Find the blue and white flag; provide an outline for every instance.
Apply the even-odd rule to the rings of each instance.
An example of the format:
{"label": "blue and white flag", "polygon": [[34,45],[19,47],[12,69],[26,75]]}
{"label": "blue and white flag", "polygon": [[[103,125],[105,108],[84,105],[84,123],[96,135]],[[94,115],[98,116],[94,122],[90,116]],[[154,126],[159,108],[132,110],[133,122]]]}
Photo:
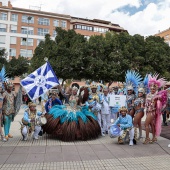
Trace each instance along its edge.
{"label": "blue and white flag", "polygon": [[39,68],[29,75],[24,79],[20,82],[20,83],[26,91],[30,98],[32,100],[36,99],[41,95],[45,93],[50,89],[58,85],[59,85],[59,83],[58,79],[55,74],[49,62],[46,62],[44,65]]}

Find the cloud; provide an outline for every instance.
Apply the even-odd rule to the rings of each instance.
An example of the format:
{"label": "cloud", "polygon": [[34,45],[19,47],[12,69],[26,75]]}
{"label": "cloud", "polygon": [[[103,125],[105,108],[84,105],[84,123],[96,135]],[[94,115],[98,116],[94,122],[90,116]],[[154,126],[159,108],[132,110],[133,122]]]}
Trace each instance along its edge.
{"label": "cloud", "polygon": [[[85,0],[87,1],[81,0],[47,0],[49,1],[43,0],[11,0],[12,5],[16,7],[27,8],[35,6],[41,7],[41,10],[46,11],[54,12],[64,14],[68,14],[72,16],[85,18],[94,19],[94,18],[107,20],[113,23],[118,24],[125,29],[132,35],[137,34],[146,35],[152,35],[158,32],[158,30],[163,30],[168,29],[170,25],[167,21],[169,20],[170,12],[170,0],[117,0],[119,1],[111,0]],[[7,0],[2,0],[2,2],[7,2]]]}

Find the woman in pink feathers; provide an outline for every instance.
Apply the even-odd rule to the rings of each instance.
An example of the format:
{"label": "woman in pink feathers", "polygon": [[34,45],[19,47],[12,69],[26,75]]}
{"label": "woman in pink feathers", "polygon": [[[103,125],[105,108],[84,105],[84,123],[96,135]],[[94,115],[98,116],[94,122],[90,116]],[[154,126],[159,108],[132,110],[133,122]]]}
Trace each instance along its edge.
{"label": "woman in pink feathers", "polygon": [[[164,78],[159,78],[158,80],[158,74],[152,76],[150,75],[149,74],[148,87],[150,90],[146,97],[146,101],[145,105],[146,115],[145,125],[146,135],[145,142],[144,140],[143,144],[153,143],[157,141],[157,139],[156,137],[160,135],[161,131],[161,118],[162,110],[165,108],[167,100],[167,92],[164,90],[158,92],[158,90],[166,84],[166,82]],[[152,133],[152,139],[149,138],[149,126],[151,127]]]}

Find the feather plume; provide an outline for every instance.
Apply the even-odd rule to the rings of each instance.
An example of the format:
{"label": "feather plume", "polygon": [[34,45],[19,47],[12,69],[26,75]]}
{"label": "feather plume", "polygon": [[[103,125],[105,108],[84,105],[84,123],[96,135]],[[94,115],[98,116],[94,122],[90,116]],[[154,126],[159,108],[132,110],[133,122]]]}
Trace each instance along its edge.
{"label": "feather plume", "polygon": [[159,74],[156,73],[152,75],[150,74],[148,77],[149,81],[148,82],[148,87],[151,87],[149,86],[154,85],[158,87],[159,88],[163,87],[163,85],[164,87],[167,82],[165,79],[166,78],[159,78],[158,80]]}
{"label": "feather plume", "polygon": [[7,79],[8,78],[6,72],[5,67],[3,66],[0,72],[0,81],[5,82]]}
{"label": "feather plume", "polygon": [[[142,78],[139,73],[136,72],[131,70],[128,70],[125,77],[126,85],[126,91],[129,89],[134,90],[135,93],[137,93],[138,89],[138,85],[139,85],[142,79]],[[127,95],[127,92],[126,93]]]}

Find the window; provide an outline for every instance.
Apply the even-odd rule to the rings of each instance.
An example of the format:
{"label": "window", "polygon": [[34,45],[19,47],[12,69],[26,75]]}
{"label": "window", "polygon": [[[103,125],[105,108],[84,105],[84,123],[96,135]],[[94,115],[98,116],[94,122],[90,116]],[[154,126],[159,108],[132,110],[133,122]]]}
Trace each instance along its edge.
{"label": "window", "polygon": [[49,19],[45,18],[38,18],[38,24],[41,25],[49,25],[50,21],[49,23]]}
{"label": "window", "polygon": [[81,29],[81,25],[75,25],[76,30],[77,29]]}
{"label": "window", "polygon": [[5,44],[6,38],[6,36],[4,35],[0,35],[0,44]]}
{"label": "window", "polygon": [[96,27],[94,27],[94,32],[98,32],[98,28]]}
{"label": "window", "polygon": [[21,33],[23,34],[27,34],[27,30],[28,32],[29,35],[33,35],[34,33],[34,28],[32,27],[26,27],[22,26],[21,29]]}
{"label": "window", "polygon": [[11,17],[11,21],[13,21],[17,22],[18,20],[18,14],[12,14]]}
{"label": "window", "polygon": [[34,17],[32,16],[22,15],[22,22],[27,23],[34,23]]}
{"label": "window", "polygon": [[37,39],[37,47],[40,43],[41,42],[45,40]]}
{"label": "window", "polygon": [[49,30],[48,29],[38,28],[38,35],[42,36],[46,36],[44,35],[49,34]]}
{"label": "window", "polygon": [[92,31],[94,29],[92,27],[88,26],[87,25],[87,30]]}
{"label": "window", "polygon": [[15,57],[16,57],[16,49],[12,48],[10,50],[10,56]]}
{"label": "window", "polygon": [[10,44],[16,44],[16,37],[10,37]]}
{"label": "window", "polygon": [[86,26],[82,25],[82,30],[86,30],[88,28]]}
{"label": "window", "polygon": [[7,20],[7,13],[5,13],[1,12],[0,19],[1,20]]}
{"label": "window", "polygon": [[66,28],[67,24],[66,21],[61,21],[61,26],[62,28]]}
{"label": "window", "polygon": [[32,51],[33,50],[29,50],[21,49],[20,51],[20,55],[24,57],[32,57],[33,56]]}
{"label": "window", "polygon": [[33,46],[33,39],[29,38],[28,37],[28,41],[27,43],[27,38],[21,38],[21,45],[32,46]]}
{"label": "window", "polygon": [[6,32],[7,31],[6,27],[6,24],[4,24],[0,23],[0,32]]}
{"label": "window", "polygon": [[11,25],[11,33],[17,33],[17,25]]}
{"label": "window", "polygon": [[57,33],[54,29],[53,31],[53,37],[56,37],[57,35]]}
{"label": "window", "polygon": [[84,30],[93,31],[93,27],[84,25],[75,25],[74,27],[75,29],[79,29]]}
{"label": "window", "polygon": [[54,20],[53,22],[53,26],[58,27],[59,27],[59,20]]}

